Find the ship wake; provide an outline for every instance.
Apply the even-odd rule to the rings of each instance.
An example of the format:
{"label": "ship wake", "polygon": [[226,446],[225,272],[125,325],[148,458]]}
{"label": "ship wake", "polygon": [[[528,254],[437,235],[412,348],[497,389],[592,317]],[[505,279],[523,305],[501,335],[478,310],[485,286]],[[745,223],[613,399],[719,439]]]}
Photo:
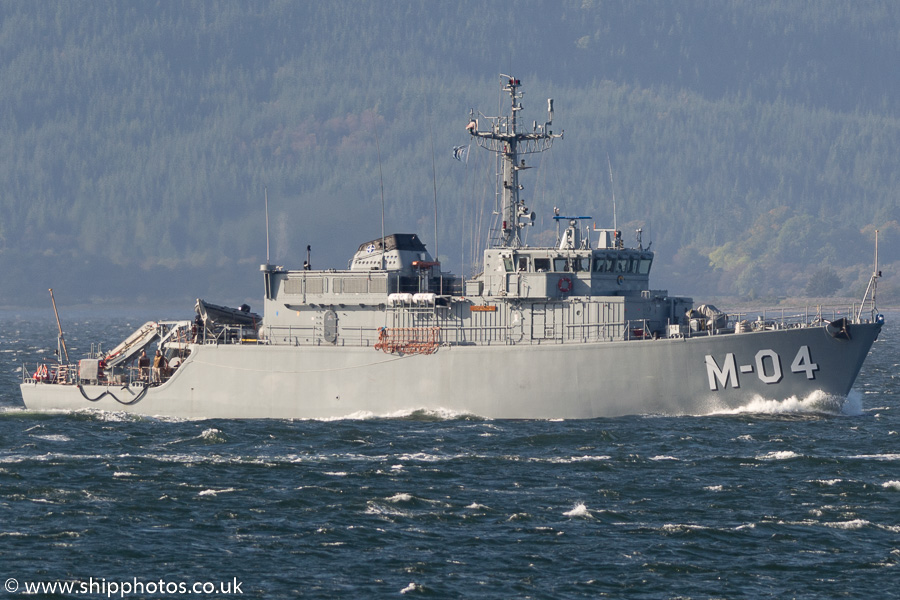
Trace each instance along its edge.
{"label": "ship wake", "polygon": [[800,398],[793,396],[784,400],[775,400],[757,396],[745,405],[734,409],[713,410],[709,415],[737,415],[741,414],[817,416],[858,416],[862,414],[862,398],[860,393],[854,390],[846,397],[828,394],[819,390],[815,390],[806,396]]}
{"label": "ship wake", "polygon": [[365,420],[388,419],[429,422],[463,420],[484,420],[484,418],[468,411],[462,411],[445,408],[430,409],[422,408],[410,408],[382,413],[378,413],[370,411],[357,411],[343,416],[302,419],[303,420],[324,421]]}

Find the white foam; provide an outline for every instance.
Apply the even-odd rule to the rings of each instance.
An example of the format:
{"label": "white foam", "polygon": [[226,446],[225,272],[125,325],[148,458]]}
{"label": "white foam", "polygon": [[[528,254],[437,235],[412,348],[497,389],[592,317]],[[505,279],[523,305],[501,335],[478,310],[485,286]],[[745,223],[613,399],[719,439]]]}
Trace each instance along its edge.
{"label": "white foam", "polygon": [[[842,414],[856,416],[862,413],[860,397],[858,393],[854,396],[852,392],[848,398],[827,394],[819,390],[815,390],[803,398],[792,397],[782,400],[767,399],[757,395],[746,405],[733,409],[716,410],[709,414],[768,414],[772,415],[789,414]],[[854,400],[850,401],[851,396]]]}
{"label": "white foam", "polygon": [[370,502],[363,514],[392,517],[410,517],[414,513],[396,508],[387,507],[379,504]]}
{"label": "white foam", "polygon": [[406,493],[398,493],[388,498],[387,497],[387,501],[396,503],[397,502],[409,502],[413,498],[410,494]]}
{"label": "white foam", "polygon": [[563,513],[564,516],[571,517],[576,517],[593,518],[592,514],[591,514],[584,503],[578,503],[569,511]]}
{"label": "white foam", "polygon": [[39,411],[29,410],[22,406],[0,406],[0,414],[17,413],[27,414],[28,413],[42,413],[45,411]]}
{"label": "white foam", "polygon": [[152,417],[139,414],[122,411],[109,411],[93,408],[83,408],[75,410],[59,410],[55,409],[41,412],[55,412],[89,416],[93,419],[102,422],[127,422],[150,421],[177,422],[183,422],[187,419],[166,416]]}
{"label": "white foam", "polygon": [[704,489],[708,491],[716,492],[720,492],[724,490],[724,486],[720,485],[713,485],[711,486],[705,486]]}
{"label": "white foam", "polygon": [[664,455],[659,455],[657,456],[651,457],[650,460],[655,461],[679,461],[681,460],[677,458],[672,456]]}
{"label": "white foam", "polygon": [[413,582],[411,582],[411,583],[401,590],[400,589],[400,594],[404,594],[422,589],[422,587]]}
{"label": "white foam", "polygon": [[677,533],[693,531],[700,531],[710,529],[709,527],[697,525],[687,524],[665,524],[661,527],[663,531],[673,533]]}
{"label": "white foam", "polygon": [[757,460],[785,460],[789,459],[798,458],[802,456],[795,452],[791,451],[776,451],[765,454],[757,456]]}
{"label": "white foam", "polygon": [[207,441],[214,442],[218,443],[226,441],[224,436],[220,430],[215,428],[208,428],[200,434],[199,438]]}
{"label": "white foam", "polygon": [[854,459],[867,459],[885,461],[893,461],[900,460],[900,454],[894,453],[888,453],[884,454],[858,455],[851,456],[847,458]]}
{"label": "white foam", "polygon": [[900,481],[896,480],[891,480],[881,484],[881,487],[892,490],[896,491],[900,491]]}
{"label": "white foam", "polygon": [[529,513],[523,512],[519,512],[521,513],[515,513],[509,517],[508,516],[507,521],[516,521],[522,519],[528,518],[530,517]]}
{"label": "white foam", "polygon": [[528,462],[532,462],[556,464],[567,464],[583,462],[604,461],[610,460],[612,456],[606,455],[586,455],[578,457],[557,457],[545,458],[533,457],[528,459]]}
{"label": "white foam", "polygon": [[238,491],[234,488],[227,488],[218,490],[212,489],[207,489],[203,490],[198,493],[199,496],[214,496],[221,493],[228,493]]}
{"label": "white foam", "polygon": [[421,452],[417,452],[415,453],[406,453],[398,456],[398,460],[424,462],[438,462],[446,460],[451,457],[438,455]]}
{"label": "white foam", "polygon": [[854,519],[854,520],[838,522],[827,522],[823,525],[834,528],[850,530],[858,530],[871,524],[868,520],[862,519]]}
{"label": "white foam", "polygon": [[300,419],[305,420],[329,422],[333,421],[352,420],[392,419],[415,418],[420,418],[424,420],[455,420],[468,417],[482,418],[470,412],[442,408],[428,409],[420,407],[418,408],[409,408],[383,413],[376,413],[368,410],[356,411],[340,417],[331,417],[308,419]]}
{"label": "white foam", "polygon": [[65,435],[61,434],[49,434],[45,435],[38,435],[32,436],[35,438],[50,441],[66,442],[71,441],[71,438]]}

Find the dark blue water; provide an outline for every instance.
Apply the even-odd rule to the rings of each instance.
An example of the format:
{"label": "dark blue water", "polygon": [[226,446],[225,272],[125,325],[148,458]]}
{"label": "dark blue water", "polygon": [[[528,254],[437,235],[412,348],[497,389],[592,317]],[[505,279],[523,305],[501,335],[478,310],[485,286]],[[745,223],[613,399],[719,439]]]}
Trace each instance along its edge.
{"label": "dark blue water", "polygon": [[[0,579],[15,598],[31,583],[96,584],[87,594],[46,597],[122,597],[121,585],[146,587],[123,597],[180,597],[187,594],[158,592],[199,583],[236,585],[245,598],[307,598],[875,598],[896,597],[900,557],[900,316],[892,312],[842,414],[816,413],[816,402],[801,400],[779,407],[761,401],[742,413],[671,418],[655,416],[579,421],[491,421],[475,417],[416,413],[405,418],[333,421],[168,421],[109,413],[39,414],[22,410],[17,386],[19,364],[53,355],[56,325],[42,313],[0,312]],[[65,323],[70,352],[84,353],[97,339],[110,346],[153,315],[76,313]]]}

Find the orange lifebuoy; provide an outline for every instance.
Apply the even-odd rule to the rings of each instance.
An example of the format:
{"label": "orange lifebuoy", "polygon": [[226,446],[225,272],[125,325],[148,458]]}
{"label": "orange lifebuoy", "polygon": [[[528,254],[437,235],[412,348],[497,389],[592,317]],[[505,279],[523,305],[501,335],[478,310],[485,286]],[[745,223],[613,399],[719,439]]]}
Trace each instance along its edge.
{"label": "orange lifebuoy", "polygon": [[623,275],[619,275],[617,278],[617,283],[618,285],[622,285],[624,281],[624,277]]}
{"label": "orange lifebuoy", "polygon": [[566,277],[561,277],[558,282],[558,287],[559,291],[563,293],[567,293],[571,292],[573,286],[570,278]]}

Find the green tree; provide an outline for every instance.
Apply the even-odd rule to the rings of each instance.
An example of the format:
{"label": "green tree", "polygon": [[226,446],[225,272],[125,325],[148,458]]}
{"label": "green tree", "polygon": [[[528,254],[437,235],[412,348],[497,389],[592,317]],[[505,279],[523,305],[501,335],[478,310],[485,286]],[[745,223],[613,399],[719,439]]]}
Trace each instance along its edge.
{"label": "green tree", "polygon": [[818,268],[811,276],[805,290],[808,297],[828,297],[832,296],[842,287],[842,283],[836,272],[829,266]]}

